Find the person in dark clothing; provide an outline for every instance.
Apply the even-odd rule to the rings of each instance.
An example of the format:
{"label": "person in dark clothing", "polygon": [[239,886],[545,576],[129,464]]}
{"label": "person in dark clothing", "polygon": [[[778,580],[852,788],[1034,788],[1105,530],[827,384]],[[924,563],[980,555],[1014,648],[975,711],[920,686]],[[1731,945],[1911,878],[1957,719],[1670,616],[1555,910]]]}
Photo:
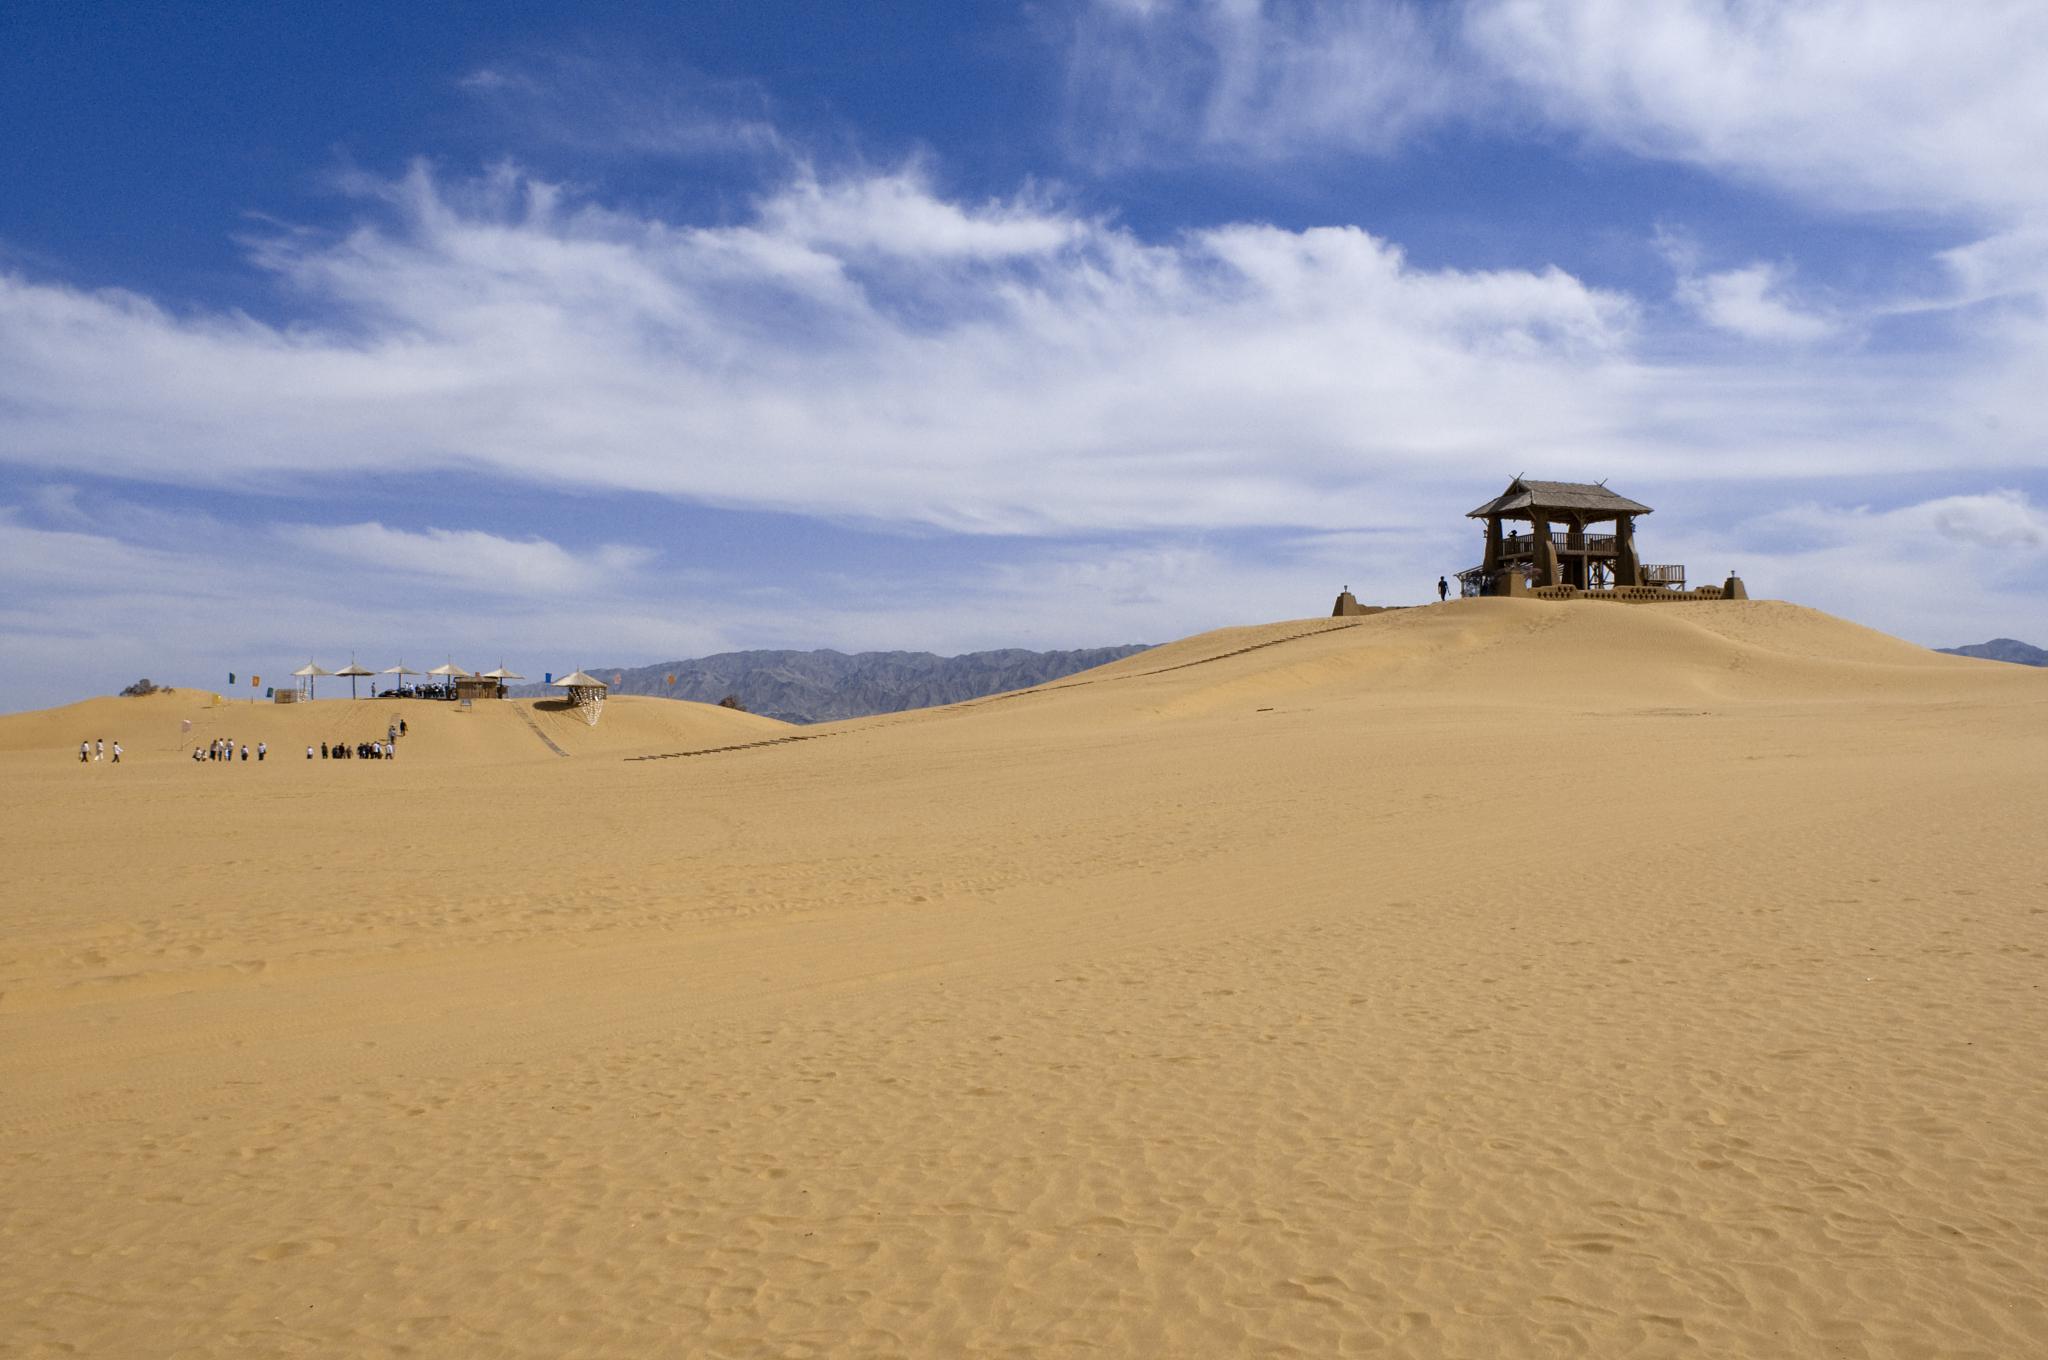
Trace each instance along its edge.
{"label": "person in dark clothing", "polygon": [[1437,587],[1439,592],[1439,596],[1440,602],[1446,602],[1448,594],[1448,585],[1447,578],[1440,576]]}
{"label": "person in dark clothing", "polygon": [[323,740],[320,744],[320,759],[329,759],[329,750],[328,743]]}

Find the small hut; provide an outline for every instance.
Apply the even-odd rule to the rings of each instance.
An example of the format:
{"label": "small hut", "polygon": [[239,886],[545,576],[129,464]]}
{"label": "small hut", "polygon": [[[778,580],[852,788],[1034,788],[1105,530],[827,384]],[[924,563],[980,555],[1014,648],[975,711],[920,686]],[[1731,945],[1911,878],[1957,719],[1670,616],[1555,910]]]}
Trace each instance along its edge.
{"label": "small hut", "polygon": [[587,724],[594,727],[600,718],[609,686],[599,679],[580,670],[552,681],[553,687],[565,689],[568,702],[584,717]]}

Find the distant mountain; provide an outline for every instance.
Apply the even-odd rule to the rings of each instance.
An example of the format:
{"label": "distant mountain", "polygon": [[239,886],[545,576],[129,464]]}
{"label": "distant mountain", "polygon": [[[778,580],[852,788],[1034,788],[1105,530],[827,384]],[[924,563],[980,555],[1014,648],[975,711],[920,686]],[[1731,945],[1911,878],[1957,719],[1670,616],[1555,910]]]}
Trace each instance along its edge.
{"label": "distant mountain", "polygon": [[[814,723],[946,704],[1040,684],[1147,650],[1147,644],[1043,652],[1007,649],[943,657],[924,652],[744,651],[632,668],[590,667],[590,673],[607,681],[622,677],[612,690],[614,694],[649,695],[715,703],[733,694],[749,711],[793,723]],[[551,693],[544,685],[515,686],[514,694],[533,695]]]}
{"label": "distant mountain", "polygon": [[2048,650],[2009,638],[1997,638],[1984,643],[1949,648],[1935,649],[1945,653],[2039,667],[2048,666]]}

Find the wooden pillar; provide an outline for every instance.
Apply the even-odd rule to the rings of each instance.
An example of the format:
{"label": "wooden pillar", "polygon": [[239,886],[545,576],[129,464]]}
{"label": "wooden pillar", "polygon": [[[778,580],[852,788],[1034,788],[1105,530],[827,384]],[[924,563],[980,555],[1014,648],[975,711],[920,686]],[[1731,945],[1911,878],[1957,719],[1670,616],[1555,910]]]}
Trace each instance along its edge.
{"label": "wooden pillar", "polygon": [[1639,558],[1633,540],[1633,515],[1619,515],[1616,524],[1614,577],[1616,586],[1637,586],[1642,584]]}
{"label": "wooden pillar", "polygon": [[1549,521],[1538,514],[1532,514],[1532,549],[1535,585],[1539,588],[1559,584],[1556,555],[1550,538],[1551,532]]}
{"label": "wooden pillar", "polygon": [[1502,542],[1501,520],[1498,514],[1488,516],[1486,522],[1486,546],[1482,565],[1485,576],[1490,580],[1499,567]]}
{"label": "wooden pillar", "polygon": [[1582,520],[1574,519],[1566,530],[1566,547],[1570,550],[1579,550],[1566,558],[1564,563],[1565,583],[1584,590],[1588,585],[1586,568],[1587,560],[1582,554],[1585,544],[1584,524]]}

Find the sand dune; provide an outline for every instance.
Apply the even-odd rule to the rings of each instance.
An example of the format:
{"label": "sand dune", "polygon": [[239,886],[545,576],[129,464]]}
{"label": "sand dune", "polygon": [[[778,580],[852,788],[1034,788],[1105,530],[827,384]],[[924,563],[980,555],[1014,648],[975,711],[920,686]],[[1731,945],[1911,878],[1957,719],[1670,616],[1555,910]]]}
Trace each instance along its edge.
{"label": "sand dune", "polygon": [[[615,701],[596,730],[523,705],[425,713],[391,767],[307,767],[308,725],[385,719],[386,703],[218,710],[192,694],[0,717],[0,1149],[0,1353],[26,1355],[2031,1355],[2048,1327],[2047,873],[2040,858],[2048,673],[1937,655],[1804,609],[1767,602],[1648,607],[1479,601],[1208,633],[1022,694],[805,730],[667,700]],[[187,718],[291,749],[276,768],[203,771],[177,753]],[[133,764],[79,769],[75,741],[120,723]]]}
{"label": "sand dune", "polygon": [[231,699],[204,691],[169,690],[137,698],[97,698],[50,710],[0,716],[0,753],[68,751],[76,764],[78,742],[99,738],[124,741],[124,760],[151,763],[165,759],[189,759],[192,748],[221,738],[251,747],[267,742],[275,758],[293,757],[303,766],[307,747],[383,739],[391,726],[404,718],[408,730],[399,758],[490,763],[544,761],[564,755],[605,755],[677,744],[710,745],[765,739],[791,730],[785,723],[712,705],[638,697],[609,700],[599,726],[592,727],[562,700],[527,699],[480,703],[465,711],[450,703],[418,700],[340,699],[285,705]]}

